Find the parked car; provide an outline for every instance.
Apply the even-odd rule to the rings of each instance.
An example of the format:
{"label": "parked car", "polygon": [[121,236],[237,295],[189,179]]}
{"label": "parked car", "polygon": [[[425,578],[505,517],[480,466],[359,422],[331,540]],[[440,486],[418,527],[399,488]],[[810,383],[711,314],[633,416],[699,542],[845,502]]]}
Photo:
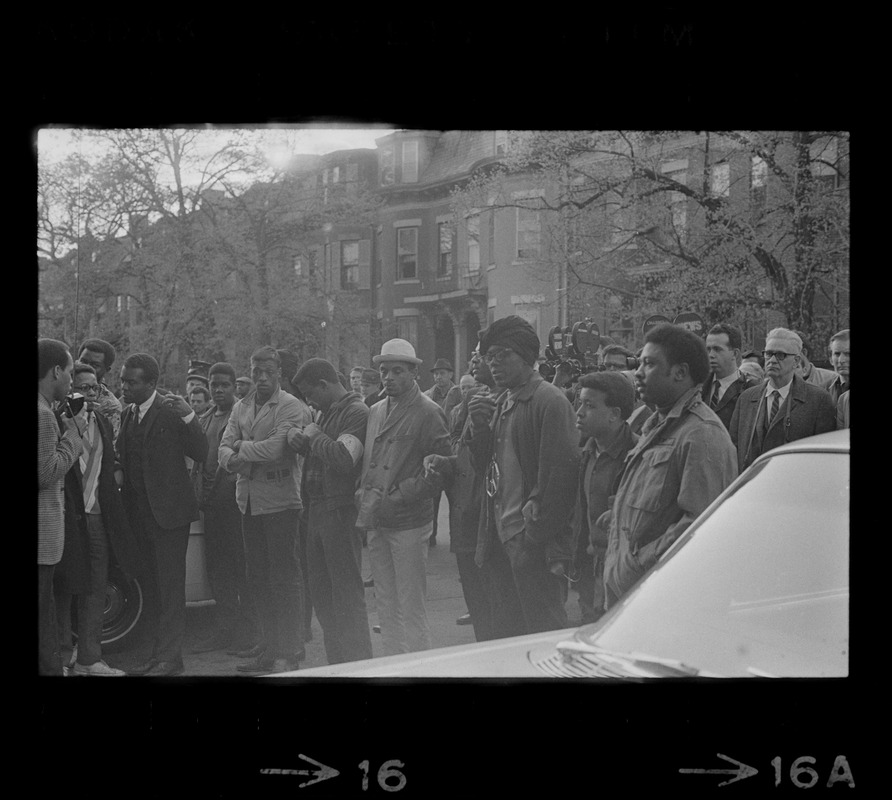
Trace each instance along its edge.
{"label": "parked car", "polygon": [[[145,609],[144,591],[137,577],[127,575],[113,561],[109,567],[105,608],[102,627],[102,647],[109,651],[129,649],[138,641],[142,634]],[[205,565],[205,543],[202,513],[201,518],[191,524],[186,560],[186,605],[199,605],[214,603]]]}
{"label": "parked car", "polygon": [[849,541],[849,429],[788,443],[761,456],[704,511],[648,574],[596,623],[582,627],[278,674],[273,677],[582,677],[639,679],[661,677],[845,677],[848,673]]}

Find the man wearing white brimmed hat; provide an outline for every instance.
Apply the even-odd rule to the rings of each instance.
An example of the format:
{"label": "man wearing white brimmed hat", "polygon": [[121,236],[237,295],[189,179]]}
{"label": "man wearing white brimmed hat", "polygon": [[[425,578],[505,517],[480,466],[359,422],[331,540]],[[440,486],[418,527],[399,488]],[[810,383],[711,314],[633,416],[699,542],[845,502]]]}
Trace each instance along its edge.
{"label": "man wearing white brimmed hat", "polygon": [[422,363],[409,341],[397,338],[384,342],[380,354],[373,357],[383,384],[385,397],[370,408],[359,491],[358,527],[368,530],[369,555],[385,655],[428,649],[431,645],[430,632],[424,605],[427,541],[433,529],[433,499],[442,489],[442,479],[434,473],[424,474],[423,457],[430,454],[449,455],[451,451],[445,415],[439,405],[421,393],[416,381],[418,365]]}

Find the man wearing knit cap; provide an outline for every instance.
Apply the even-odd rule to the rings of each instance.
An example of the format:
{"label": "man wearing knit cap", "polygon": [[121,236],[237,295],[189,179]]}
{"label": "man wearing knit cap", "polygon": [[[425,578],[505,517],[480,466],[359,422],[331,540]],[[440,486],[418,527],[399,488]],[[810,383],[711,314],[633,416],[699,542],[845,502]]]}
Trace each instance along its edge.
{"label": "man wearing knit cap", "polygon": [[481,333],[480,352],[491,371],[497,390],[506,389],[500,396],[478,394],[467,404],[472,421],[468,434],[477,472],[485,477],[486,494],[477,545],[476,563],[483,568],[493,603],[493,625],[495,636],[509,636],[567,627],[566,603],[567,593],[566,573],[574,552],[571,518],[575,502],[579,449],[573,409],[564,394],[541,376],[534,366],[541,346],[533,326],[516,315],[498,320]]}
{"label": "man wearing knit cap", "polygon": [[362,475],[358,492],[359,512],[356,525],[368,531],[369,555],[385,655],[429,649],[432,643],[425,608],[427,542],[433,528],[433,499],[443,488],[442,480],[436,473],[425,473],[422,460],[429,454],[449,455],[451,451],[443,409],[420,391],[416,381],[418,367],[421,363],[409,341],[394,338],[384,343],[380,354],[372,358],[378,366],[386,397],[371,407],[364,446]]}

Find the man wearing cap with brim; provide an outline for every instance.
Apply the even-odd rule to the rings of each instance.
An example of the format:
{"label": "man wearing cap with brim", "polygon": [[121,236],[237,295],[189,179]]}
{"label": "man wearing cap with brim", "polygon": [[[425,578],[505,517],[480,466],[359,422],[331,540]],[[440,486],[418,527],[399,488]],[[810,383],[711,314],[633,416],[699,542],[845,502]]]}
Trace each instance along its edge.
{"label": "man wearing cap with brim", "polygon": [[445,415],[439,405],[422,393],[416,382],[418,367],[422,363],[408,341],[397,338],[385,342],[373,361],[378,367],[386,397],[371,407],[364,448],[362,474],[357,495],[359,506],[357,526],[368,531],[369,556],[385,655],[426,650],[432,645],[425,608],[427,542],[433,528],[433,500],[442,490],[442,479],[434,473],[424,473],[423,460],[427,454],[451,455]]}
{"label": "man wearing cap with brim", "polygon": [[580,442],[572,406],[561,390],[545,380],[535,367],[540,345],[535,329],[523,318],[513,315],[496,321],[481,333],[479,349],[492,374],[497,390],[506,390],[495,399],[493,395],[476,394],[467,404],[472,421],[469,444],[478,474],[485,476],[486,491],[478,534],[476,563],[483,568],[493,606],[492,623],[496,638],[568,627],[565,605],[568,590],[566,575],[575,550],[571,519],[575,504]]}

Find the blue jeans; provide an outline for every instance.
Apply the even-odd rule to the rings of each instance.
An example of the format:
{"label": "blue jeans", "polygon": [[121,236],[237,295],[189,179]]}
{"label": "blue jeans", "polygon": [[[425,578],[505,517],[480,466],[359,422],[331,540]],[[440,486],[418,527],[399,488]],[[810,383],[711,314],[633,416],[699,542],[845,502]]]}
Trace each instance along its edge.
{"label": "blue jeans", "polygon": [[385,654],[389,655],[426,650],[431,647],[430,631],[425,608],[427,545],[434,524],[430,522],[421,527],[405,530],[379,528],[368,531],[369,558],[375,587],[375,595]]}
{"label": "blue jeans", "polygon": [[301,571],[296,553],[300,509],[289,509],[268,514],[250,515],[250,502],[242,519],[249,588],[256,604],[261,630],[261,643],[266,657],[295,659],[303,647],[303,628],[302,605],[303,584]]}

